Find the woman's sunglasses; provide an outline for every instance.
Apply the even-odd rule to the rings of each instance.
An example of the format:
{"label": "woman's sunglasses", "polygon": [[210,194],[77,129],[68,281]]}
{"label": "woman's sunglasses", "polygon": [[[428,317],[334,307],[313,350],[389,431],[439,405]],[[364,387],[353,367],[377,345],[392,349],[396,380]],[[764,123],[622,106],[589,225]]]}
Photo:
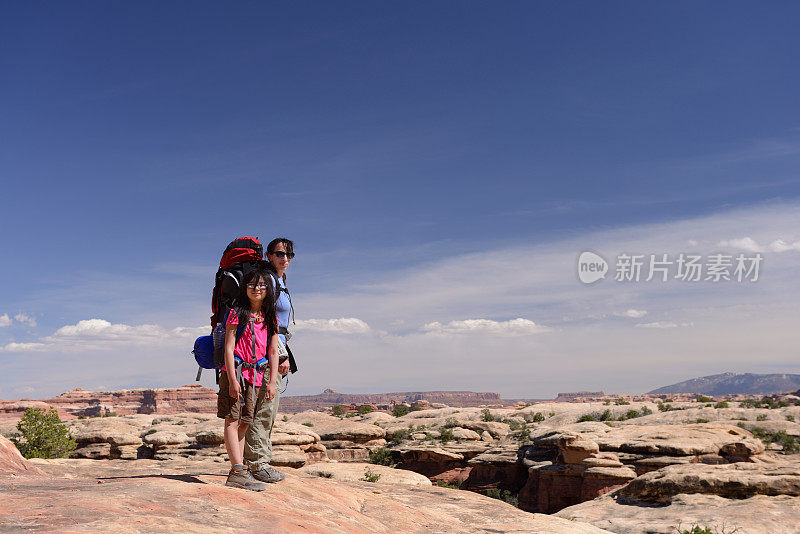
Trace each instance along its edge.
{"label": "woman's sunglasses", "polygon": [[293,252],[276,251],[271,253],[272,254],[281,259],[286,258],[292,259],[295,257],[295,253]]}

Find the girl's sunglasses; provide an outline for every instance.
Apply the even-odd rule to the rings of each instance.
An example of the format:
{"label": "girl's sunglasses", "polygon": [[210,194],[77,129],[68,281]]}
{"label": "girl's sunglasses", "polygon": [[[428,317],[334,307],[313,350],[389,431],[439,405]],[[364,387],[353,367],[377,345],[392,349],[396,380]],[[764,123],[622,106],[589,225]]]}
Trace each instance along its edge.
{"label": "girl's sunglasses", "polygon": [[271,253],[272,254],[281,259],[286,258],[292,259],[295,257],[295,253],[293,252],[276,251]]}

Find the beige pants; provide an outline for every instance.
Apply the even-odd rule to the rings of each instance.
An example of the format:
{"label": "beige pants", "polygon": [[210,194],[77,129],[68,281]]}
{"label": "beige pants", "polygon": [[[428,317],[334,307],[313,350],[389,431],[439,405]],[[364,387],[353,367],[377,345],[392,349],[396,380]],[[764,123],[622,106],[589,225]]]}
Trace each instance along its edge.
{"label": "beige pants", "polygon": [[276,382],[276,396],[270,400],[265,399],[267,377],[265,377],[265,385],[257,389],[256,410],[253,421],[248,427],[245,438],[244,460],[252,469],[256,471],[269,465],[272,457],[272,448],[271,435],[278,409],[280,393],[285,378],[278,374]]}

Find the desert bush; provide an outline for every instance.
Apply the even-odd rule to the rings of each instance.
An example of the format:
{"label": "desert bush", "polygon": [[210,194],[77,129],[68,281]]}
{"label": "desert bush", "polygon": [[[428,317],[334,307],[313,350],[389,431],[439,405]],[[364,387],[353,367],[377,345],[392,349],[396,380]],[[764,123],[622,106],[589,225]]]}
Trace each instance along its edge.
{"label": "desert bush", "polygon": [[508,490],[503,490],[496,488],[492,488],[486,491],[486,496],[506,502],[514,506],[518,506],[518,498],[514,495]]}
{"label": "desert bush", "polygon": [[660,403],[657,403],[657,407],[660,412],[665,412],[674,410],[674,408],[673,407],[662,402],[658,402]]}
{"label": "desert bush", "polygon": [[605,409],[600,416],[599,420],[602,421],[608,421],[613,419],[612,413],[610,409]]}
{"label": "desert bush", "polygon": [[301,424],[308,427],[312,427],[314,426],[313,423],[308,422],[305,422]]}
{"label": "desert bush", "polygon": [[700,396],[696,398],[696,402],[701,403],[706,403],[713,402],[713,398],[704,395],[700,395]]}
{"label": "desert bush", "polygon": [[708,423],[711,421],[708,419],[703,418],[699,418],[694,422],[699,424],[702,423]]}
{"label": "desert bush", "polygon": [[515,422],[516,421],[511,421],[503,420],[506,424],[508,424],[510,430],[513,431],[519,430],[525,427],[523,426],[525,425]]}
{"label": "desert bush", "polygon": [[332,415],[337,416],[342,416],[347,412],[346,408],[342,405],[338,404],[333,406],[332,411]]}
{"label": "desert bush", "polygon": [[493,416],[488,408],[484,408],[481,412],[481,420],[485,422],[490,422],[495,420],[495,417]]}
{"label": "desert bush", "polygon": [[786,415],[785,418],[788,421],[793,422],[795,421],[795,417],[792,415]]}
{"label": "desert bush", "polygon": [[448,417],[442,425],[441,429],[446,429],[456,427],[458,427],[460,424],[456,418],[452,417]]}
{"label": "desert bush", "polygon": [[357,410],[360,415],[364,415],[371,412],[375,411],[374,407],[370,405],[366,404],[359,406]]}
{"label": "desert bush", "polygon": [[390,441],[393,443],[399,443],[410,438],[411,430],[409,429],[400,429],[393,432],[389,437]]}
{"label": "desert bush", "polygon": [[460,489],[460,486],[457,484],[450,484],[443,480],[437,480],[434,486],[441,487],[452,489]]}
{"label": "desert bush", "polygon": [[782,447],[782,454],[794,454],[800,452],[800,444],[796,437],[789,435],[784,431],[780,431],[772,433],[761,427],[753,427],[749,430],[752,434],[766,444],[777,443]]}
{"label": "desert bush", "polygon": [[38,408],[30,408],[25,411],[23,416],[16,426],[19,433],[11,436],[11,440],[25,458],[65,458],[76,448],[77,444],[71,437],[69,429],[61,421],[56,410],[51,407],[48,411]]}
{"label": "desert bush", "polygon": [[578,423],[583,422],[595,421],[597,420],[593,414],[583,414],[577,421]]}
{"label": "desert bush", "polygon": [[545,418],[543,414],[539,412],[537,412],[533,414],[525,414],[524,417],[525,421],[529,423],[536,422],[541,422],[545,420]]}
{"label": "desert bush", "polygon": [[440,433],[439,439],[444,445],[450,441],[456,440],[456,439],[451,428],[441,428]]}
{"label": "desert bush", "polygon": [[756,416],[756,421],[766,421],[768,418],[766,414],[760,414]]}
{"label": "desert bush", "polygon": [[615,404],[618,405],[630,405],[630,402],[627,401],[622,398],[618,398],[615,400]]}
{"label": "desert bush", "polygon": [[620,416],[618,420],[622,421],[639,417],[641,416],[641,413],[636,410],[632,409],[627,411],[624,415]]}
{"label": "desert bush", "polygon": [[393,462],[392,456],[390,450],[384,447],[380,447],[370,451],[369,456],[369,463],[374,464],[390,466]]}
{"label": "desert bush", "polygon": [[715,409],[719,409],[728,408],[729,406],[728,402],[724,401],[719,401],[721,402],[717,402],[714,406]]}
{"label": "desert bush", "polygon": [[365,470],[364,475],[360,480],[373,483],[378,481],[382,475],[375,473],[374,474],[368,466]]}
{"label": "desert bush", "polygon": [[651,409],[647,406],[643,406],[641,410],[641,415],[644,416],[649,415],[653,413],[652,409]]}
{"label": "desert bush", "polygon": [[392,411],[392,415],[395,417],[401,417],[409,413],[410,409],[408,406],[402,405],[396,405]]}

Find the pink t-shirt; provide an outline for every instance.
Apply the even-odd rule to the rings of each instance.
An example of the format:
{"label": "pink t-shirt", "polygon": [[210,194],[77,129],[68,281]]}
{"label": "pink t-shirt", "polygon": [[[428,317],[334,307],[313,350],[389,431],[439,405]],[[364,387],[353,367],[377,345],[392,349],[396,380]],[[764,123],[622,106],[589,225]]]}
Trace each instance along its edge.
{"label": "pink t-shirt", "polygon": [[[253,322],[253,329],[255,332],[255,338],[256,358],[252,358],[252,350],[253,346],[251,329],[250,325],[245,326],[244,332],[235,346],[234,353],[247,362],[254,362],[266,356],[266,352],[269,345],[269,337],[268,329],[264,327],[263,321]],[[257,372],[251,368],[244,368],[242,371],[243,376],[247,381],[256,386],[261,386],[263,379],[263,372]],[[239,325],[239,317],[235,310],[230,310],[226,323],[226,325]]]}

